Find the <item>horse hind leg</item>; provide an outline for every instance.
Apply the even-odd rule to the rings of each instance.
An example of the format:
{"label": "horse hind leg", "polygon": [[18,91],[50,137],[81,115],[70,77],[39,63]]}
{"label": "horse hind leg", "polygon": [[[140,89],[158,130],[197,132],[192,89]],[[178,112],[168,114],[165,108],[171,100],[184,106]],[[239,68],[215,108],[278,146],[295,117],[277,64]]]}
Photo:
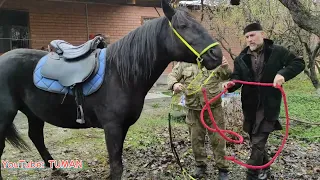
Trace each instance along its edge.
{"label": "horse hind leg", "polygon": [[44,161],[44,165],[53,169],[54,170],[56,169],[55,166],[50,166],[49,160],[54,160],[49,152],[46,147],[44,141],[44,135],[43,131],[44,127],[44,121],[43,121],[33,114],[33,113],[29,111],[25,112],[24,110],[24,112],[28,119],[29,128],[28,131],[28,135],[31,140],[35,146],[41,156]]}
{"label": "horse hind leg", "polygon": [[[19,135],[13,123],[13,121],[16,115],[18,110],[9,110],[8,107],[10,107],[9,104],[5,105],[5,106],[0,104],[0,157],[2,157],[3,151],[5,147],[5,140],[6,140],[13,146],[21,150],[25,150],[29,151],[30,149],[27,144]],[[0,179],[2,179],[1,170],[1,165],[0,168]],[[1,164],[4,165],[5,167],[5,164]]]}

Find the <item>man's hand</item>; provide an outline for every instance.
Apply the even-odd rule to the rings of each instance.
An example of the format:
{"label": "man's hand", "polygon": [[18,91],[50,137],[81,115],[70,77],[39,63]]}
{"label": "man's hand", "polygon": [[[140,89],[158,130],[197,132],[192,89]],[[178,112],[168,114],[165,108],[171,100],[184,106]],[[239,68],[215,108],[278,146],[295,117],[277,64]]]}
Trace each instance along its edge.
{"label": "man's hand", "polygon": [[223,56],[221,67],[224,68],[228,67],[229,64],[228,63],[227,59]]}
{"label": "man's hand", "polygon": [[180,93],[184,88],[184,86],[180,83],[175,83],[173,87],[173,91],[176,93]]}
{"label": "man's hand", "polygon": [[232,81],[230,81],[223,83],[222,86],[224,89],[227,88],[234,86],[236,84]]}
{"label": "man's hand", "polygon": [[284,82],[285,84],[285,79],[282,75],[278,74],[277,74],[274,79],[273,86],[276,87],[277,85],[281,86]]}

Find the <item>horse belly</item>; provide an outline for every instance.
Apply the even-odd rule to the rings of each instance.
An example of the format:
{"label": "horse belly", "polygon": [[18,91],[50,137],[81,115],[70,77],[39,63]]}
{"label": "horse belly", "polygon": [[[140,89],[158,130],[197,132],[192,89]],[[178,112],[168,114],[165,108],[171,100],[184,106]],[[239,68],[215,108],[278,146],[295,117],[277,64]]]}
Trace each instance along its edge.
{"label": "horse belly", "polygon": [[[32,88],[31,87],[32,91],[25,93],[28,94],[24,99],[27,108],[31,110],[35,115],[44,121],[51,124],[59,127],[68,128],[86,128],[95,126],[99,125],[80,124],[76,122],[77,116],[77,107],[75,101],[75,97],[70,95],[67,96],[48,92],[36,88]],[[87,108],[84,102],[84,113],[86,122],[92,122],[95,124],[97,123],[93,111],[89,108]]]}

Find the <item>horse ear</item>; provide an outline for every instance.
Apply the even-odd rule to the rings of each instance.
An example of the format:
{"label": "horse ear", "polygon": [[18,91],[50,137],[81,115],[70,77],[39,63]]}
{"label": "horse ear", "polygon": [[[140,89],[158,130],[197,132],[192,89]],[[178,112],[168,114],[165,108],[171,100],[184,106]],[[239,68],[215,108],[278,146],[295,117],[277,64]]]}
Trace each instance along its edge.
{"label": "horse ear", "polygon": [[169,0],[162,0],[162,8],[164,13],[167,18],[171,21],[174,14],[175,14],[175,10],[171,7],[168,1]]}

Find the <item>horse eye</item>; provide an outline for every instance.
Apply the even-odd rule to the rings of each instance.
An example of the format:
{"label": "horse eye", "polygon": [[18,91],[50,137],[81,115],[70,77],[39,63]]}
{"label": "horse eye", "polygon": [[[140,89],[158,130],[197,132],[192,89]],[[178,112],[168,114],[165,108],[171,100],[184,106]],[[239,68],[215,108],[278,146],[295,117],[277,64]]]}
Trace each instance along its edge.
{"label": "horse eye", "polygon": [[187,28],[187,25],[184,24],[179,26],[180,29],[184,29]]}

